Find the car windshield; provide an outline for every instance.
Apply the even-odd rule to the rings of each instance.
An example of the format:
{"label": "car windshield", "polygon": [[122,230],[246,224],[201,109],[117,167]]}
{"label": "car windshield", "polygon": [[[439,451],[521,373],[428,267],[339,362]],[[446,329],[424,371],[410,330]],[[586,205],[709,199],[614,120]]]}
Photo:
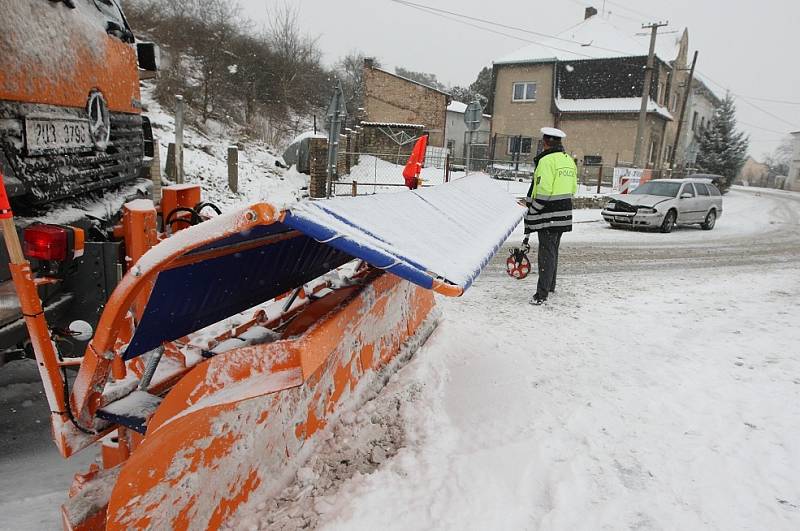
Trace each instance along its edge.
{"label": "car windshield", "polygon": [[631,192],[633,194],[662,196],[669,197],[676,197],[681,184],[678,182],[665,182],[651,181],[643,184],[638,187]]}

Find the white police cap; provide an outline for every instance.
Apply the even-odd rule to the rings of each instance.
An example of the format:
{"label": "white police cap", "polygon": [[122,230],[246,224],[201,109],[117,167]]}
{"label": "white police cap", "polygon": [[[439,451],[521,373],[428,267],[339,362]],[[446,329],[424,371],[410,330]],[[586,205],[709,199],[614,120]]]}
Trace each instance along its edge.
{"label": "white police cap", "polygon": [[541,127],[540,131],[542,135],[551,137],[560,138],[562,139],[566,137],[566,133],[559,129],[550,127]]}

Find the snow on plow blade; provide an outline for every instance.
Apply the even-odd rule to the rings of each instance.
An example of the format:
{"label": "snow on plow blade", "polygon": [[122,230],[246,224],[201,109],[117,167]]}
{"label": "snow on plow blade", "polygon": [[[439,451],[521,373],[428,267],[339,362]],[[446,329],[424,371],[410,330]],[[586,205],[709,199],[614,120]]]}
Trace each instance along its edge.
{"label": "snow on plow blade", "polygon": [[[215,529],[223,526],[254,493],[263,498],[279,493],[313,450],[317,436],[344,411],[353,410],[381,388],[389,376],[410,357],[436,327],[437,315],[432,290],[458,296],[471,284],[521,218],[523,210],[488,178],[478,176],[430,189],[362,198],[338,199],[301,203],[281,213],[268,204],[257,204],[183,230],[146,252],[120,283],[106,306],[73,387],[71,401],[77,423],[53,424],[65,456],[103,438],[104,468],[78,477],[62,510],[66,529]],[[345,281],[324,281],[326,274],[351,262]],[[157,367],[152,382],[140,383],[148,365]],[[86,425],[93,425],[96,435],[86,435]]]}

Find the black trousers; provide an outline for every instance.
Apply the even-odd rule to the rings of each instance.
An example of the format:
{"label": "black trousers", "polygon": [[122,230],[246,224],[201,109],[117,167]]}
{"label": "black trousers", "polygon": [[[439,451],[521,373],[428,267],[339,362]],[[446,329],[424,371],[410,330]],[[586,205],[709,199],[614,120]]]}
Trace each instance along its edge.
{"label": "black trousers", "polygon": [[538,233],[538,274],[537,293],[540,298],[545,299],[549,293],[555,291],[556,283],[559,249],[562,232],[558,231],[540,230]]}

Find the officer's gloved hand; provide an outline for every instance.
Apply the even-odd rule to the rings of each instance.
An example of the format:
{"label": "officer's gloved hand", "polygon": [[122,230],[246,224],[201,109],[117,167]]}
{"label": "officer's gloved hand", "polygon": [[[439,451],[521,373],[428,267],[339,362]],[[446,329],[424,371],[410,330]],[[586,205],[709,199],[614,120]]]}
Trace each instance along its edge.
{"label": "officer's gloved hand", "polygon": [[526,252],[530,249],[529,242],[529,236],[527,235],[523,238],[522,244],[523,250],[524,248]]}

